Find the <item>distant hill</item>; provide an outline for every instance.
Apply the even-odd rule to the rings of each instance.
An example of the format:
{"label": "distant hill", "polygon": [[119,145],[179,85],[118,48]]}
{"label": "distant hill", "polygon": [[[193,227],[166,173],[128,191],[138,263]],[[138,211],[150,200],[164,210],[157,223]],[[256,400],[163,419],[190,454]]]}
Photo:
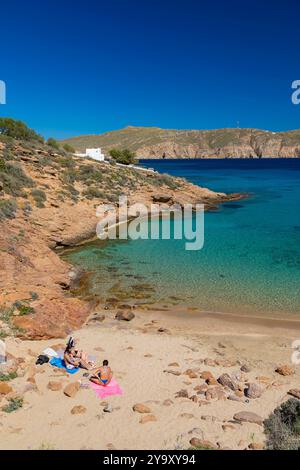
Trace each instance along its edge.
{"label": "distant hill", "polygon": [[69,143],[78,151],[82,151],[89,147],[101,147],[106,154],[113,147],[127,148],[135,152],[139,158],[229,158],[239,157],[243,158],[280,157],[300,157],[300,130],[296,130],[284,132],[274,132],[255,129],[246,129],[232,128],[212,130],[169,130],[156,127],[138,127],[128,126],[126,128],[97,135],[84,135],[64,140],[63,143]]}

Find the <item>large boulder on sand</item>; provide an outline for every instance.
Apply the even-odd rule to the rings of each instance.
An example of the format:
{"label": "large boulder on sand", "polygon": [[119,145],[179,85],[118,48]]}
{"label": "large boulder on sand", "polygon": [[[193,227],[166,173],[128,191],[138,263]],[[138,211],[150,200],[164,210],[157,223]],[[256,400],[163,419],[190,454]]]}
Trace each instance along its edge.
{"label": "large boulder on sand", "polygon": [[251,412],[244,411],[236,413],[233,417],[235,419],[234,420],[242,423],[243,422],[253,423],[255,424],[262,425],[263,421],[263,418],[255,413]]}

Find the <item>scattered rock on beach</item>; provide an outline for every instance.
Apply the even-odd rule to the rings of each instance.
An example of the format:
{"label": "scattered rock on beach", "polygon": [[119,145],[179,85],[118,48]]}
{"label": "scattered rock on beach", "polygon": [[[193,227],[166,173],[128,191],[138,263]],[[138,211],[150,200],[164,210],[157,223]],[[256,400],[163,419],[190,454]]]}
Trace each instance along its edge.
{"label": "scattered rock on beach", "polygon": [[183,389],[179,391],[175,394],[175,398],[189,398],[188,393],[188,391],[184,389]]}
{"label": "scattered rock on beach", "polygon": [[81,405],[76,405],[78,406],[74,406],[71,410],[71,414],[75,415],[76,414],[82,414],[86,412],[86,408],[85,407]]}
{"label": "scattered rock on beach", "polygon": [[289,376],[295,374],[295,369],[292,367],[287,365],[283,365],[276,368],[275,371],[276,372],[281,375],[284,376]]}
{"label": "scattered rock on beach", "polygon": [[241,371],[247,373],[251,372],[251,368],[246,364],[243,364],[240,369]]}
{"label": "scattered rock on beach", "polygon": [[135,318],[135,314],[131,311],[118,311],[115,317],[115,319],[119,320],[120,321],[130,321]]}
{"label": "scattered rock on beach", "polygon": [[300,399],[300,389],[292,389],[288,391],[288,394],[298,399]]}
{"label": "scattered rock on beach", "polygon": [[200,378],[204,379],[206,382],[208,379],[212,379],[214,378],[213,374],[209,371],[204,371],[200,374]]}
{"label": "scattered rock on beach", "polygon": [[104,314],[103,315],[99,314],[94,314],[94,315],[90,320],[90,322],[103,322],[105,319],[106,318]]}
{"label": "scattered rock on beach", "polygon": [[235,414],[233,417],[234,420],[241,423],[244,422],[252,423],[260,425],[262,425],[263,421],[263,418],[255,413],[246,411],[242,411]]}
{"label": "scattered rock on beach", "polygon": [[229,374],[225,373],[218,378],[218,382],[225,387],[227,387],[234,391],[238,390],[239,387],[238,384]]}
{"label": "scattered rock on beach", "polygon": [[166,406],[171,406],[174,402],[170,399],[166,399],[165,401],[164,399],[163,405]]}
{"label": "scattered rock on beach", "polygon": [[205,393],[208,389],[208,385],[207,384],[203,384],[201,385],[197,385],[194,389],[197,393],[198,395],[205,394]]}
{"label": "scattered rock on beach", "polygon": [[212,442],[194,437],[189,441],[191,446],[197,448],[202,448],[216,450],[217,448],[217,446],[212,443]]}
{"label": "scattered rock on beach", "polygon": [[173,374],[171,375],[180,376],[181,374],[181,372],[176,370],[168,369],[164,370],[164,373]]}
{"label": "scattered rock on beach", "polygon": [[159,332],[157,333],[162,333],[171,334],[170,330],[166,329],[167,328],[160,327],[157,331]]}
{"label": "scattered rock on beach", "polygon": [[250,383],[249,382],[248,387],[245,391],[245,395],[249,398],[254,399],[260,398],[263,392],[263,388],[259,385],[255,383]]}
{"label": "scattered rock on beach", "polygon": [[169,364],[168,363],[168,367],[180,367],[178,363],[177,362],[173,362]]}
{"label": "scattered rock on beach", "polygon": [[62,383],[57,381],[49,381],[48,385],[47,386],[48,389],[52,391],[58,391],[62,389]]}
{"label": "scattered rock on beach", "polygon": [[75,396],[80,388],[80,383],[78,382],[73,382],[69,384],[64,388],[64,394],[69,397],[72,398]]}
{"label": "scattered rock on beach", "polygon": [[264,444],[262,443],[257,442],[253,442],[249,444],[248,448],[251,450],[263,450],[264,448]]}
{"label": "scattered rock on beach", "polygon": [[157,421],[157,419],[154,415],[150,414],[147,415],[142,417],[139,422],[141,424],[145,424],[149,422],[153,422]]}
{"label": "scattered rock on beach", "polygon": [[103,409],[104,412],[107,413],[111,413],[113,410],[112,406],[110,403],[106,405]]}
{"label": "scattered rock on beach", "polygon": [[140,413],[151,413],[151,409],[147,406],[143,404],[139,403],[138,403],[133,406],[133,411]]}
{"label": "scattered rock on beach", "polygon": [[0,395],[7,395],[13,391],[12,387],[10,385],[5,382],[0,382]]}
{"label": "scattered rock on beach", "polygon": [[205,392],[206,401],[207,400],[217,400],[226,399],[226,396],[223,390],[220,386],[215,386],[210,388]]}

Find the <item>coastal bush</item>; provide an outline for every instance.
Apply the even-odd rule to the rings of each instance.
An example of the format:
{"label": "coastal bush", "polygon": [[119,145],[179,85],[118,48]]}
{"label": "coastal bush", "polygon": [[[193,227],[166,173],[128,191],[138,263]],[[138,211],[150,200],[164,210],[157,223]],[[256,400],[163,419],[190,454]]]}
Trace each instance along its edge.
{"label": "coastal bush", "polygon": [[38,134],[33,130],[27,127],[26,124],[21,121],[8,118],[0,118],[0,135],[10,137],[21,140],[30,141],[37,141],[43,144],[44,140],[43,137]]}
{"label": "coastal bush", "polygon": [[93,186],[89,186],[83,193],[83,194],[87,199],[100,198],[105,198],[105,196],[106,196],[104,192]]}
{"label": "coastal bush", "polygon": [[137,163],[136,154],[128,149],[120,149],[114,148],[109,151],[109,155],[112,157],[115,162],[127,165]]}
{"label": "coastal bush", "polygon": [[17,209],[17,204],[15,200],[13,199],[10,199],[6,200],[0,200],[0,221],[7,219],[11,219],[15,218]]}
{"label": "coastal bush", "polygon": [[28,305],[22,304],[22,303],[19,305],[14,304],[14,305],[17,309],[19,314],[19,316],[23,316],[28,315],[32,313],[34,313],[34,308]]}
{"label": "coastal bush", "polygon": [[0,182],[2,183],[3,191],[8,194],[15,196],[24,196],[23,188],[29,188],[34,186],[33,180],[26,175],[19,163],[6,162],[1,158],[0,169]]}
{"label": "coastal bush", "polygon": [[103,176],[102,171],[94,166],[90,165],[84,165],[80,167],[76,177],[77,180],[87,183],[97,182],[101,182],[103,180]]}
{"label": "coastal bush", "polygon": [[29,202],[27,201],[25,201],[25,203],[23,207],[23,211],[24,215],[29,215],[30,213],[31,211],[32,213],[32,208]]}
{"label": "coastal bush", "polygon": [[65,168],[61,175],[61,179],[63,183],[68,184],[74,183],[76,181],[77,177],[75,169],[71,167],[69,168]]}
{"label": "coastal bush", "polygon": [[63,145],[63,149],[67,152],[69,153],[73,153],[73,154],[75,153],[75,149],[69,144],[67,144],[67,143]]}
{"label": "coastal bush", "polygon": [[8,400],[8,404],[2,408],[2,411],[9,413],[13,412],[17,410],[23,406],[23,398],[19,397],[14,397],[16,398],[11,398]]}
{"label": "coastal bush", "polygon": [[32,196],[38,208],[42,208],[45,207],[44,202],[47,200],[45,192],[39,189],[33,189],[31,193]]}
{"label": "coastal bush", "polygon": [[300,450],[300,400],[292,398],[287,401],[275,409],[273,413],[264,422],[264,431],[267,437],[266,446],[268,450]]}
{"label": "coastal bush", "polygon": [[47,145],[56,150],[59,150],[60,149],[60,145],[59,144],[55,139],[50,137],[47,141]]}
{"label": "coastal bush", "polygon": [[18,375],[17,376],[17,372],[11,372],[7,374],[0,373],[0,381],[5,382],[15,379]]}
{"label": "coastal bush", "polygon": [[74,202],[77,202],[79,197],[80,193],[72,184],[69,184],[65,186],[65,194],[68,194]]}

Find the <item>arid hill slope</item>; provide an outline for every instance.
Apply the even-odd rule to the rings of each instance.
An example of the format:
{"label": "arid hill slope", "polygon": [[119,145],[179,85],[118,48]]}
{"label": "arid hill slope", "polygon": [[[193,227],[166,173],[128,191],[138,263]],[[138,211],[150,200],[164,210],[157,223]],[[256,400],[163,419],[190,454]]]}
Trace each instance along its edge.
{"label": "arid hill slope", "polygon": [[63,141],[70,144],[79,152],[89,147],[100,147],[106,152],[115,147],[126,148],[136,152],[138,158],[229,158],[294,157],[300,157],[300,130],[281,132],[272,132],[254,129],[236,129],[200,130],[168,130],[155,127],[134,127],[130,126],[123,129],[98,135],[83,135]]}

